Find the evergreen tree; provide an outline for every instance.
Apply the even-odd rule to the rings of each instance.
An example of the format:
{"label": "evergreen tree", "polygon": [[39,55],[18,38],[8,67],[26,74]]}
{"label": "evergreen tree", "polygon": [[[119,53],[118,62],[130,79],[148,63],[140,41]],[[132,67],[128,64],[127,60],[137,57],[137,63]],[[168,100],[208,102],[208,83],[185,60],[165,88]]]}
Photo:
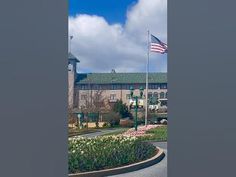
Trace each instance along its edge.
{"label": "evergreen tree", "polygon": [[129,117],[130,115],[130,113],[127,105],[122,102],[122,100],[118,100],[114,105],[113,107],[113,111],[117,113],[119,113],[122,118]]}

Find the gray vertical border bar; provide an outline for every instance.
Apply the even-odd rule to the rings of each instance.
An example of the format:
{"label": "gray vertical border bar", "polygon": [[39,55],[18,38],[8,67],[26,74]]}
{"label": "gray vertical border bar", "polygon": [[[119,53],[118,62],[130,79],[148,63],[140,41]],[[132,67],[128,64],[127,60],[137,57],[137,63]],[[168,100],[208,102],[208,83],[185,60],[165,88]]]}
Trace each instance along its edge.
{"label": "gray vertical border bar", "polygon": [[169,49],[168,60],[168,116],[169,120],[168,131],[168,177],[210,177],[235,176],[236,152],[236,128],[235,107],[236,91],[236,64],[235,53],[236,33],[235,12],[236,1],[204,0],[191,1],[187,0],[168,0],[168,45]]}
{"label": "gray vertical border bar", "polygon": [[15,176],[20,177],[63,177],[67,176],[67,85],[67,56],[68,6],[66,0],[1,0],[0,5],[0,85],[0,139],[1,143],[0,154],[0,176],[5,177]]}

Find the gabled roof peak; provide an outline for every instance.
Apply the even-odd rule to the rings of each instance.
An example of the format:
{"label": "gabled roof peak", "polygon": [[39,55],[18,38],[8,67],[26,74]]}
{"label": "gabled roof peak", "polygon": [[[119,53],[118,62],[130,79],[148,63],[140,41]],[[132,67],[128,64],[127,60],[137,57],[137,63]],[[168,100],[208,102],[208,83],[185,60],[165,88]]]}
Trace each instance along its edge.
{"label": "gabled roof peak", "polygon": [[71,60],[76,60],[76,62],[80,62],[70,51],[68,54],[68,59]]}

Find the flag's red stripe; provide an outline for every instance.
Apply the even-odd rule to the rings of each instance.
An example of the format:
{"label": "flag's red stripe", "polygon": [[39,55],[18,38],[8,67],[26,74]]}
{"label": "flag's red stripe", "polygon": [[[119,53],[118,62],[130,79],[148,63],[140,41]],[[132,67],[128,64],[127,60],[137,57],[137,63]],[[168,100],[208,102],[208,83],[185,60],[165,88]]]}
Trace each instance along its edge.
{"label": "flag's red stripe", "polygon": [[151,46],[159,46],[163,47],[163,45],[157,44],[151,44]]}
{"label": "flag's red stripe", "polygon": [[155,52],[164,53],[166,51],[155,50],[151,50],[151,52]]}
{"label": "flag's red stripe", "polygon": [[151,48],[151,50],[164,51],[165,51],[165,49],[155,48]]}
{"label": "flag's red stripe", "polygon": [[161,49],[165,50],[166,48],[158,46],[151,46],[151,48],[156,49]]}

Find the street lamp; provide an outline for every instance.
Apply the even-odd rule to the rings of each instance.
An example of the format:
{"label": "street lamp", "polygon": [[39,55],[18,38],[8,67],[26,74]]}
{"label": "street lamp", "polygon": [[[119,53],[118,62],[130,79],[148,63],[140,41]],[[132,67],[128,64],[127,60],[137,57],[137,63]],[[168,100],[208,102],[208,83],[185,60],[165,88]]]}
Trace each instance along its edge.
{"label": "street lamp", "polygon": [[143,87],[140,87],[139,91],[140,89],[140,95],[139,96],[135,96],[134,93],[134,89],[131,85],[130,90],[130,92],[131,98],[135,100],[135,122],[134,123],[135,131],[137,131],[137,118],[138,104],[138,99],[142,98],[143,96],[143,91],[144,91]]}
{"label": "street lamp", "polygon": [[84,119],[84,114],[81,112],[77,114],[77,124],[79,129],[82,129],[83,126],[82,121],[83,117]]}

